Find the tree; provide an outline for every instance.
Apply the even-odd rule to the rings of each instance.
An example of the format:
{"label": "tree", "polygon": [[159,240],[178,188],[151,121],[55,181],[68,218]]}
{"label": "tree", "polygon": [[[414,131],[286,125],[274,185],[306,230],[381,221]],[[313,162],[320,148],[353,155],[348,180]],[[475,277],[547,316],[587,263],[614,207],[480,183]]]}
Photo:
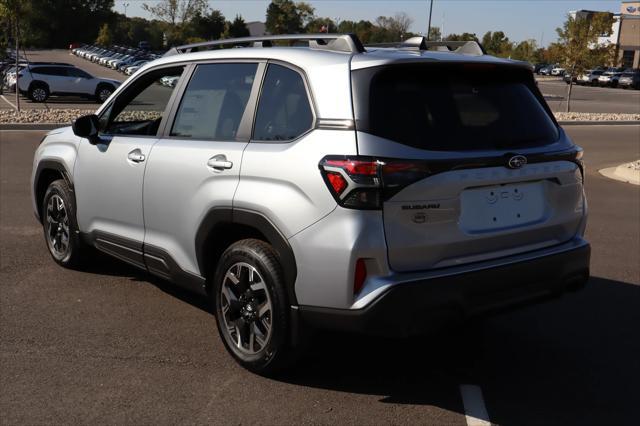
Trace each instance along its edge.
{"label": "tree", "polygon": [[296,3],[290,0],[272,0],[267,9],[266,16],[266,27],[269,32],[273,34],[290,34],[301,33],[309,22],[315,18],[314,14],[315,10],[311,5],[303,2]]}
{"label": "tree", "polygon": [[[19,48],[19,42],[21,38],[21,23],[26,13],[28,13],[28,6],[19,0],[0,0],[0,21],[4,21],[11,33],[13,29],[15,47],[16,61],[16,74],[15,91],[16,109],[20,113],[19,80],[20,75],[17,71],[18,62],[20,57]],[[8,35],[7,37],[7,45],[9,44]],[[1,53],[4,57],[5,50]]]}
{"label": "tree", "polygon": [[409,28],[414,20],[404,13],[399,13],[392,17],[381,16],[376,19],[376,25],[379,27],[373,37],[381,39],[379,42],[390,42],[403,40],[407,34]]}
{"label": "tree", "polygon": [[369,43],[371,38],[372,30],[374,26],[370,21],[365,20],[361,20],[357,22],[346,20],[340,22],[337,31],[341,33],[355,33],[360,40],[364,43]]}
{"label": "tree", "polygon": [[489,31],[483,36],[482,40],[482,44],[487,53],[491,55],[506,57],[510,55],[512,50],[512,44],[509,39],[502,31],[498,31],[494,32]]}
{"label": "tree", "polygon": [[111,32],[107,23],[106,23],[101,26],[98,36],[96,40],[96,44],[106,47],[111,45],[112,43],[112,37]]}
{"label": "tree", "polygon": [[112,10],[115,0],[22,0],[21,3],[26,10],[25,14],[22,20],[24,31],[21,31],[26,46],[36,46],[45,48],[56,47],[66,47],[72,42],[81,40],[85,41],[96,40],[101,23],[110,22],[114,14]]}
{"label": "tree", "polygon": [[563,59],[563,53],[564,47],[559,43],[551,43],[548,47],[541,52],[542,60],[540,61],[545,63],[550,64],[560,63]]}
{"label": "tree", "polygon": [[526,40],[519,43],[515,46],[512,52],[512,59],[520,60],[525,61],[532,63],[536,62],[537,42],[533,39],[529,39],[531,40]]}
{"label": "tree", "polygon": [[431,27],[429,31],[428,38],[429,41],[437,41],[441,40],[442,36],[441,31],[439,27]]}
{"label": "tree", "polygon": [[225,30],[226,26],[226,20],[221,11],[213,10],[207,15],[199,13],[194,16],[189,23],[188,27],[188,31],[191,36],[200,37],[206,40],[215,40],[220,38]]}
{"label": "tree", "polygon": [[476,34],[474,33],[469,33],[465,32],[461,34],[450,34],[444,38],[447,41],[474,41],[479,42],[479,40]]}
{"label": "tree", "polygon": [[[580,75],[586,70],[604,63],[609,58],[613,56],[610,50],[615,50],[615,45],[604,45],[598,44],[598,37],[603,36],[608,36],[611,32],[614,20],[613,14],[604,12],[595,12],[584,15],[568,16],[562,28],[556,28],[559,38],[559,42],[562,46],[562,63],[572,76]],[[570,112],[570,105],[573,82],[571,78],[567,91],[566,111]]]}
{"label": "tree", "polygon": [[305,31],[308,33],[319,33],[323,32],[328,33],[333,33],[337,32],[337,28],[334,22],[329,18],[315,18],[309,21],[305,27]]}
{"label": "tree", "polygon": [[173,27],[179,24],[185,23],[195,17],[196,15],[204,13],[208,8],[207,0],[163,0],[155,5],[150,5],[146,3],[142,3],[142,8],[158,19],[167,23]]}
{"label": "tree", "polygon": [[245,37],[250,35],[248,28],[244,20],[240,15],[236,15],[234,21],[228,24],[227,33],[229,38]]}

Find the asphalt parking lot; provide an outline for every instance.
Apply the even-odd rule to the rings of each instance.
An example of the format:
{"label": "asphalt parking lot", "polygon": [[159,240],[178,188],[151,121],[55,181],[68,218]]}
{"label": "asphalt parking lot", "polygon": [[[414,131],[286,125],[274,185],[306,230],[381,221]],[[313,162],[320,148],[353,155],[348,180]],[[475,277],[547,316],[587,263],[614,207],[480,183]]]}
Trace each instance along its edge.
{"label": "asphalt parking lot", "polygon": [[2,424],[76,423],[141,424],[211,423],[310,424],[467,424],[462,393],[480,389],[491,423],[505,425],[637,425],[640,375],[640,262],[640,187],[603,178],[596,170],[640,157],[640,126],[574,126],[565,129],[585,150],[590,217],[587,235],[592,244],[592,277],[586,289],[545,303],[483,319],[429,338],[396,341],[331,334],[317,335],[297,369],[277,380],[258,377],[237,367],[221,346],[206,301],[104,256],[83,271],[64,270],[51,261],[29,200],[29,180],[33,153],[44,131],[0,131],[0,390],[0,419]]}
{"label": "asphalt parking lot", "polygon": [[[599,87],[584,86],[574,85],[572,89],[571,112],[600,113],[631,113],[640,114],[640,90],[623,89],[619,88]],[[552,111],[557,112],[564,112],[566,108],[567,85],[562,79],[538,80],[538,85]]]}

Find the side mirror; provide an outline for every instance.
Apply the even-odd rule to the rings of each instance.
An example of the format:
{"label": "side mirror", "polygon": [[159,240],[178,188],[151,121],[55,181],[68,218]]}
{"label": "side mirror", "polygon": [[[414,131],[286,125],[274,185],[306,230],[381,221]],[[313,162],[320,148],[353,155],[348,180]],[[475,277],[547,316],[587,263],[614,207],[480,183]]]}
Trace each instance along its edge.
{"label": "side mirror", "polygon": [[72,122],[72,129],[75,135],[80,137],[87,138],[91,144],[97,144],[99,140],[98,139],[98,135],[99,121],[98,117],[94,114],[82,116],[76,119]]}

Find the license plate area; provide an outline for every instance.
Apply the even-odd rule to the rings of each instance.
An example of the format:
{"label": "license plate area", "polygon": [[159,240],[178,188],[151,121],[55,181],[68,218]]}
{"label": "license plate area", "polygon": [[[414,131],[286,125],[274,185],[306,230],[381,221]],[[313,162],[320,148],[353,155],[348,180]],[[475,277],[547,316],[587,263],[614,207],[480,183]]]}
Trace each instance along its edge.
{"label": "license plate area", "polygon": [[547,214],[547,205],[545,199],[544,186],[542,182],[528,182],[530,183],[509,184],[469,189],[463,191],[461,195],[461,214],[459,224],[461,229],[468,233],[478,233],[510,229],[544,221]]}

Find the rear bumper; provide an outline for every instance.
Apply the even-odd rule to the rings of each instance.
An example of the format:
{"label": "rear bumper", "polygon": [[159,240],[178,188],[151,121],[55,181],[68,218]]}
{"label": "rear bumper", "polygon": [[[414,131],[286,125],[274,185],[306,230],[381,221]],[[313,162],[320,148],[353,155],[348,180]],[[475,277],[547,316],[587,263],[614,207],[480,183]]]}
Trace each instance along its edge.
{"label": "rear bumper", "polygon": [[468,317],[489,311],[525,303],[530,303],[546,296],[558,295],[568,289],[574,290],[584,286],[589,276],[590,245],[582,239],[576,248],[513,263],[459,274],[402,283],[391,287],[363,309],[335,309],[306,306],[299,306],[300,319],[304,322],[320,328],[389,336],[405,336],[419,334],[436,329],[445,324],[462,320]]}

